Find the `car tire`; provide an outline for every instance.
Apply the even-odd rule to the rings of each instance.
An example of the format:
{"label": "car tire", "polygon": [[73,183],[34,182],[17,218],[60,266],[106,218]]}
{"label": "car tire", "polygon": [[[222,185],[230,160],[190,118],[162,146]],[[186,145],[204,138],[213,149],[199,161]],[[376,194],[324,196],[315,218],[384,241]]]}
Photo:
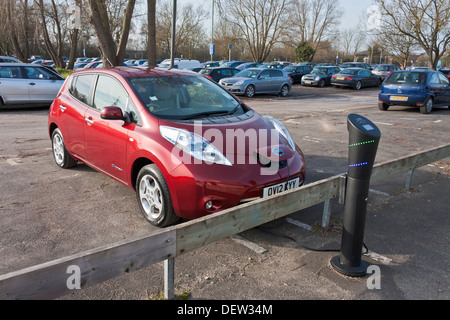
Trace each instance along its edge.
{"label": "car tire", "polygon": [[379,110],[383,111],[387,111],[389,107],[389,105],[385,103],[381,102],[378,103]]}
{"label": "car tire", "polygon": [[146,220],[153,225],[159,227],[165,227],[174,223],[178,220],[178,216],[175,214],[169,189],[165,180],[159,168],[154,163],[143,167],[139,172],[136,183],[136,194],[140,210]]}
{"label": "car tire", "polygon": [[325,80],[323,79],[321,79],[318,84],[319,87],[324,87],[325,85]]}
{"label": "car tire", "polygon": [[420,105],[420,112],[423,114],[428,114],[432,111],[433,105],[433,98],[431,97],[429,97],[421,107]]}
{"label": "car tire", "polygon": [[255,94],[255,87],[252,85],[248,85],[250,86],[247,86],[244,92],[244,95],[249,98],[252,98]]}
{"label": "car tire", "polygon": [[280,92],[280,96],[282,97],[286,97],[289,93],[289,86],[285,84],[286,85],[283,85]]}
{"label": "car tire", "polygon": [[360,90],[362,86],[361,82],[359,81],[357,81],[354,87],[355,90]]}
{"label": "car tire", "polygon": [[62,168],[67,169],[71,168],[77,165],[77,161],[69,154],[65,146],[64,139],[58,127],[52,132],[52,151],[54,159],[57,165]]}

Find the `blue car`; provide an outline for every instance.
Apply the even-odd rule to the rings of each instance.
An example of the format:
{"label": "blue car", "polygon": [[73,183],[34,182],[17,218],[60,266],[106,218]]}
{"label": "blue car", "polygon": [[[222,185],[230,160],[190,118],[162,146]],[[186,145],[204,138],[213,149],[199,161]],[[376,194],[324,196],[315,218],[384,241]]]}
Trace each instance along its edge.
{"label": "blue car", "polygon": [[426,114],[430,113],[435,106],[450,106],[450,90],[449,81],[445,75],[438,71],[414,71],[397,71],[390,74],[383,83],[379,95],[379,100],[378,105],[380,110],[386,111],[391,106],[397,105],[404,106],[418,107],[421,113]]}

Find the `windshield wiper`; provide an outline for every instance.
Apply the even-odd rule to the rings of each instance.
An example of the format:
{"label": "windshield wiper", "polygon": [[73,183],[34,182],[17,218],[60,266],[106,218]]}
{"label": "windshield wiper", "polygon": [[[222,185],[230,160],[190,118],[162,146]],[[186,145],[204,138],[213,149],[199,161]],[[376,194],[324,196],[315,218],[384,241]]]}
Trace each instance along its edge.
{"label": "windshield wiper", "polygon": [[211,115],[216,115],[220,114],[229,115],[233,114],[237,111],[240,106],[241,108],[241,104],[238,104],[233,110],[229,111],[218,110],[214,111],[208,111],[199,113],[183,118],[183,120],[189,120],[197,118],[207,117]]}
{"label": "windshield wiper", "polygon": [[217,110],[215,111],[210,111],[198,113],[187,117],[183,118],[183,120],[188,120],[197,118],[206,117],[211,115],[222,114],[227,114],[230,112],[226,111],[221,111]]}

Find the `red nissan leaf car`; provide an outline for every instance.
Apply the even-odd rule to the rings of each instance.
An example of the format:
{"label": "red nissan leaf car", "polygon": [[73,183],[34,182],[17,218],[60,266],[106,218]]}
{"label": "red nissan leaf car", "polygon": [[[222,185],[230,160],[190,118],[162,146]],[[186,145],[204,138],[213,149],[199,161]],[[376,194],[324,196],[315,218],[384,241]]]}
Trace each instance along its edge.
{"label": "red nissan leaf car", "polygon": [[55,163],[62,168],[71,168],[80,161],[134,189],[142,215],[152,224],[161,227],[172,225],[178,218],[193,219],[235,206],[251,199],[269,196],[298,187],[304,183],[305,171],[305,157],[281,122],[271,117],[259,115],[236,97],[212,81],[196,73],[174,69],[131,67],[77,70],[68,77],[50,108],[48,126]]}

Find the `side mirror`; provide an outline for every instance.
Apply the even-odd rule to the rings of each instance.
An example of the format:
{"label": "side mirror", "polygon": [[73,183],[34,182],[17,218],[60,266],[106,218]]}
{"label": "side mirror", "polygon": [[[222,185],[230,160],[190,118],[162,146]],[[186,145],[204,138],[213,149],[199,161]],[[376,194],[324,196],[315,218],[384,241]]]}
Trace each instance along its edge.
{"label": "side mirror", "polygon": [[125,120],[126,118],[123,114],[122,109],[118,107],[114,106],[108,106],[110,107],[106,107],[102,108],[101,113],[101,115],[100,115],[102,119],[111,120]]}

